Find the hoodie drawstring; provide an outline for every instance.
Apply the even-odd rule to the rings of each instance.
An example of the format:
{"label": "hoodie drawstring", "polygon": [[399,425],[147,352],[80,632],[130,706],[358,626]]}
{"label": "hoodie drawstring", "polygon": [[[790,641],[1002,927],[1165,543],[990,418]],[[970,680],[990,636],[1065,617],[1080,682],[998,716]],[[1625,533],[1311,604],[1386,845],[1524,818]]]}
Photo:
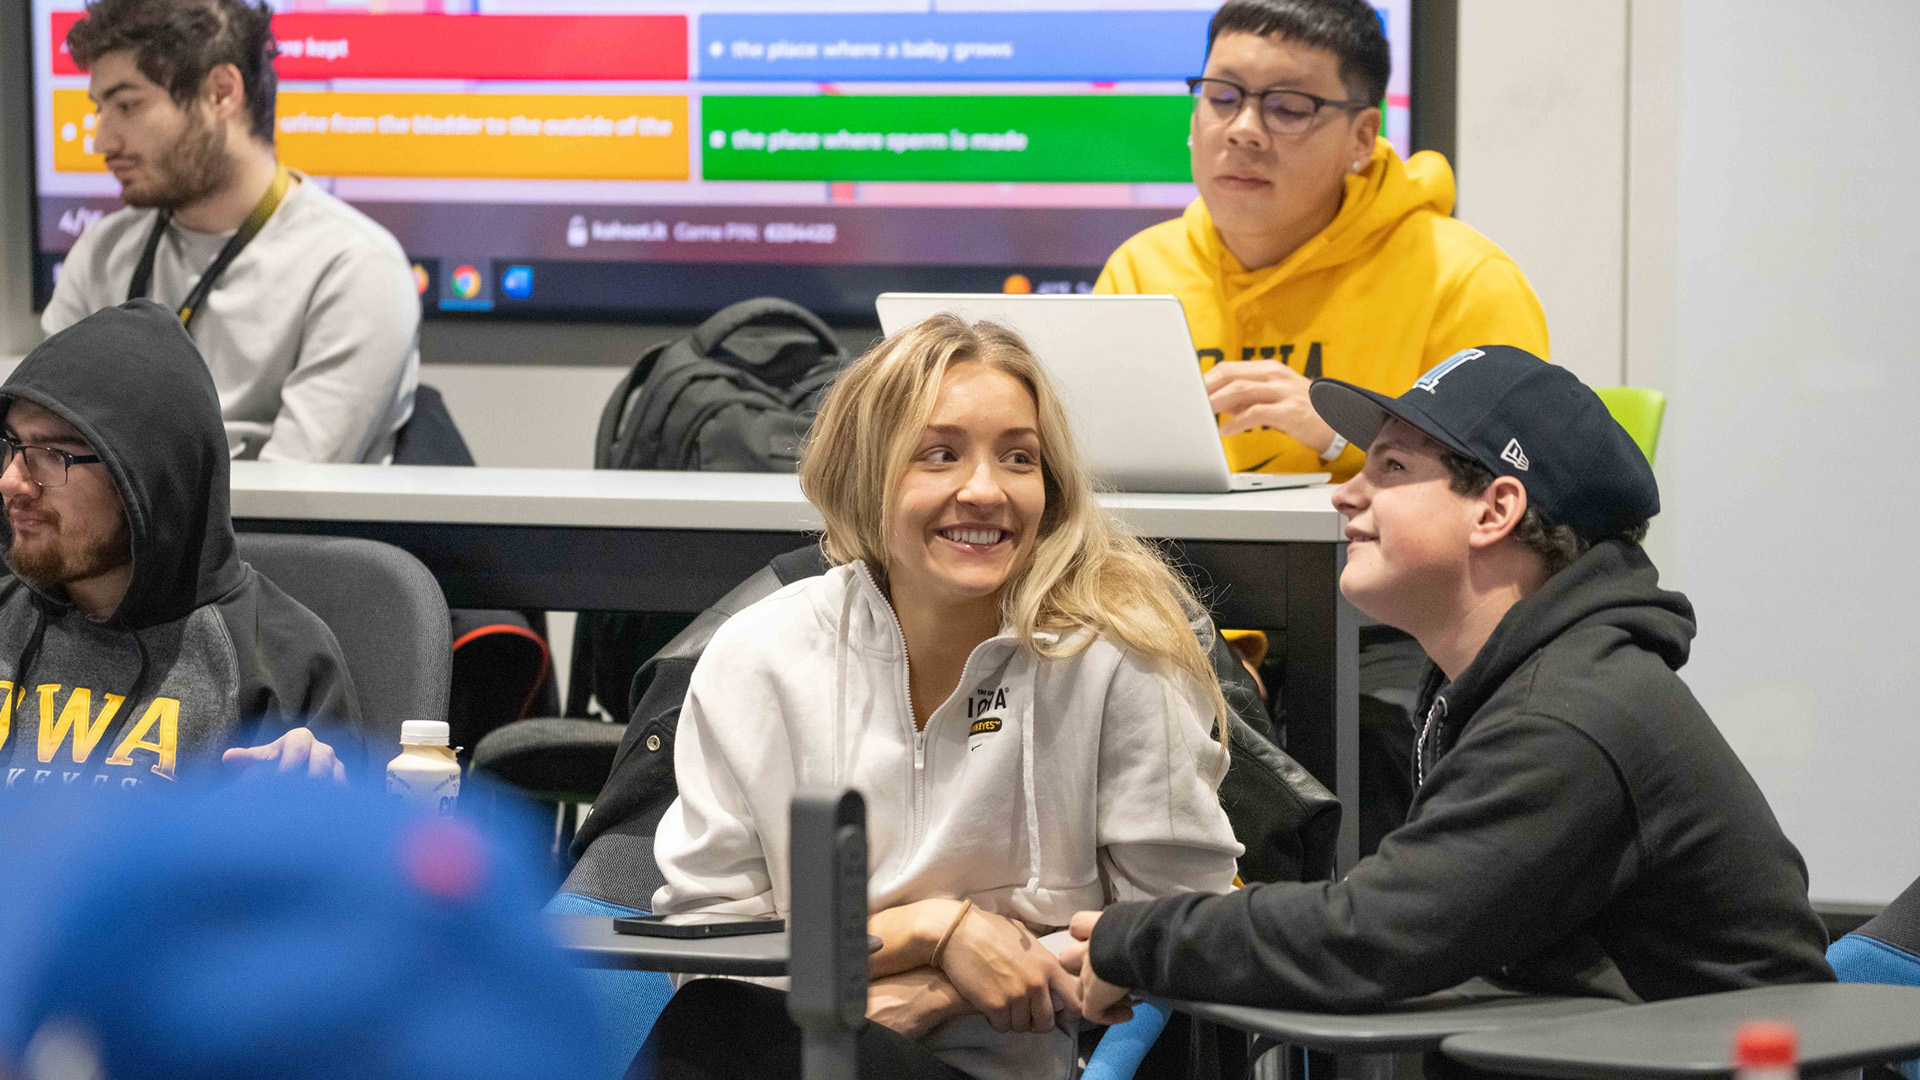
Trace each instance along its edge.
{"label": "hoodie drawstring", "polygon": [[[125,699],[130,703],[137,703],[145,681],[150,672],[150,656],[139,633],[134,633],[133,638],[139,658],[139,665],[133,684]],[[131,709],[127,715],[132,716]]]}
{"label": "hoodie drawstring", "polygon": [[[35,626],[15,665],[16,676],[14,688],[10,692],[14,699],[10,704],[9,713],[16,711],[24,702],[24,695],[30,683],[29,676],[30,669],[42,647],[48,624],[45,612],[36,598],[31,605],[35,613]],[[8,761],[18,752],[19,739],[12,739],[15,749],[8,752]]]}
{"label": "hoodie drawstring", "polygon": [[1029,846],[1027,892],[1031,896],[1037,892],[1040,882],[1040,853],[1041,837],[1036,801],[1036,786],[1034,776],[1034,722],[1031,699],[1025,705],[1021,724],[1022,736],[1022,775],[1026,833]]}
{"label": "hoodie drawstring", "polygon": [[30,670],[41,650],[48,625],[46,614],[37,601],[33,605],[36,617],[34,629],[16,664],[16,688],[22,691],[30,684],[29,677]]}
{"label": "hoodie drawstring", "polygon": [[844,596],[837,627],[835,692],[833,721],[830,748],[832,768],[830,781],[837,786],[851,767],[851,763],[843,764],[841,750],[846,714],[846,704],[848,689],[848,667],[851,650],[850,629],[851,610],[858,592],[857,583],[850,582]]}

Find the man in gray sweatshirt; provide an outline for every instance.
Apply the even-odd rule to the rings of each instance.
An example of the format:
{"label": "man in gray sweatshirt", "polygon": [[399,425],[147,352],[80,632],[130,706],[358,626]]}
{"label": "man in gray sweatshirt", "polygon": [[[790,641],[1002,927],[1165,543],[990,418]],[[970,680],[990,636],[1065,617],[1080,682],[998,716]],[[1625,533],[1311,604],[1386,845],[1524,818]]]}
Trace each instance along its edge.
{"label": "man in gray sweatshirt", "polygon": [[40,345],[0,387],[0,491],[8,523],[0,542],[10,576],[0,577],[0,798],[51,785],[133,788],[253,770],[301,773],[338,782],[363,769],[361,742],[349,725],[359,718],[355,695],[338,644],[322,621],[239,559],[229,513],[229,463],[214,385],[174,313],[145,300],[94,313]]}
{"label": "man in gray sweatshirt", "polygon": [[91,142],[121,185],[125,206],[88,226],[63,263],[41,326],[53,334],[93,312],[137,298],[151,298],[180,315],[213,377],[233,458],[374,463],[391,457],[397,432],[411,415],[417,379],[420,306],[411,266],[392,234],[278,159],[275,147],[275,46],[267,6],[235,0],[93,0],[65,38],[69,53],[90,78],[89,95],[99,108]]}

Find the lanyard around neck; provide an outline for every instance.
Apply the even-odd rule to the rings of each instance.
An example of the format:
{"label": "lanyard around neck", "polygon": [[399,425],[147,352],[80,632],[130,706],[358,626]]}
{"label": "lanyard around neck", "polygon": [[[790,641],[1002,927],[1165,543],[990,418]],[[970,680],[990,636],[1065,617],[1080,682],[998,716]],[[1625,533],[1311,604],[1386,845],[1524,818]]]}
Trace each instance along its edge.
{"label": "lanyard around neck", "polygon": [[[284,165],[279,165],[272,183],[237,231],[226,243],[178,308],[177,314],[183,325],[189,327],[222,274],[252,239],[261,231],[283,200],[292,182],[290,170]],[[144,298],[149,290],[159,242],[172,218],[171,209],[161,209],[157,216],[130,284],[128,300]]]}

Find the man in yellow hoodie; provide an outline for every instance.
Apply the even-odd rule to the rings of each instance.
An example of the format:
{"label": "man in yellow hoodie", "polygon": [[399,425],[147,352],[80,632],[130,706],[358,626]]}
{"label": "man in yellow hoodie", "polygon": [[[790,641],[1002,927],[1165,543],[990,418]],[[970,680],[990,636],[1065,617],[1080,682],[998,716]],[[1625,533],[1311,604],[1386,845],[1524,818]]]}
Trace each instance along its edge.
{"label": "man in yellow hoodie", "polygon": [[[1455,192],[1450,166],[1438,153],[1421,152],[1403,161],[1379,133],[1391,59],[1379,16],[1365,0],[1227,0],[1210,21],[1208,55],[1201,75],[1192,80],[1191,164],[1200,196],[1181,216],[1135,235],[1112,255],[1095,286],[1096,293],[1171,293],[1182,300],[1231,467],[1237,471],[1299,472],[1329,470],[1342,482],[1360,471],[1365,456],[1319,419],[1307,397],[1312,379],[1331,376],[1394,397],[1409,390],[1420,374],[1462,349],[1488,343],[1513,345],[1544,358],[1549,344],[1543,311],[1524,276],[1502,249],[1451,215]],[[1386,627],[1365,627],[1361,639],[1361,851],[1367,853],[1405,818],[1412,797],[1413,705],[1427,660],[1412,638]],[[1259,666],[1265,638],[1227,631],[1252,666]]]}
{"label": "man in yellow hoodie", "polygon": [[1190,130],[1192,172],[1201,196],[1180,217],[1136,234],[1112,255],[1094,288],[1097,293],[1174,293],[1184,306],[1232,467],[1237,471],[1301,472],[1331,469],[1340,481],[1358,472],[1365,456],[1318,419],[1306,397],[1311,379],[1333,376],[1391,396],[1405,392],[1422,372],[1463,348],[1486,343],[1512,344],[1545,358],[1548,336],[1540,304],[1517,266],[1498,246],[1451,216],[1455,193],[1451,169],[1440,154],[1422,151],[1403,161],[1378,131],[1391,60],[1378,16],[1364,0],[1228,0],[1213,17],[1203,75],[1192,80],[1195,107]]}

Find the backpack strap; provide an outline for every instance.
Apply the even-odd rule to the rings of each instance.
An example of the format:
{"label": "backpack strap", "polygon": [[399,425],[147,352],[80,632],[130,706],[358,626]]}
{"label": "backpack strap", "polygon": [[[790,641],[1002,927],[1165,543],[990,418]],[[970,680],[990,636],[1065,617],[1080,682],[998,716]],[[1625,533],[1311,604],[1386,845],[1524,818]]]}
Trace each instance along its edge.
{"label": "backpack strap", "polygon": [[594,467],[604,469],[616,467],[615,445],[620,437],[622,422],[636,390],[651,374],[660,356],[671,342],[661,342],[647,349],[611,393],[601,415],[594,443],[595,454]]}
{"label": "backpack strap", "polygon": [[823,354],[840,354],[843,348],[830,328],[815,314],[801,306],[780,298],[765,297],[740,301],[721,309],[702,323],[689,337],[695,351],[703,356],[709,356],[734,333],[747,327],[786,324],[810,333],[819,341]]}

